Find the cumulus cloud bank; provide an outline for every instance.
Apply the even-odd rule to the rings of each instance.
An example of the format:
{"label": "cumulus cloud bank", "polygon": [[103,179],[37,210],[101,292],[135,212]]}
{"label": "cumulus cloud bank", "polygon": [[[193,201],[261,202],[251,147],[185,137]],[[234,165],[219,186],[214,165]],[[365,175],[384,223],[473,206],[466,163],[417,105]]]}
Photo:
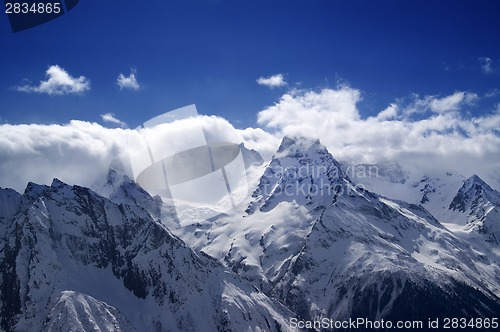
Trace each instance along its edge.
{"label": "cumulus cloud bank", "polygon": [[[10,187],[22,193],[29,181],[44,184],[50,184],[53,178],[58,178],[65,182],[93,188],[97,182],[105,181],[108,169],[112,167],[120,167],[132,179],[133,175],[129,157],[139,152],[132,142],[140,142],[145,137],[135,129],[107,128],[99,124],[82,121],[72,121],[64,125],[14,125],[4,124],[0,126],[0,187]],[[246,136],[252,136],[252,128],[242,134],[226,120],[215,116],[200,116],[164,124],[148,129],[149,144],[159,151],[171,149],[174,142],[182,143],[195,135],[201,127],[207,140],[217,142],[243,142]],[[260,146],[260,140],[271,136],[256,128],[255,140],[257,144],[250,142],[249,146]],[[266,151],[270,155],[270,148]]]}
{"label": "cumulus cloud bank", "polygon": [[135,90],[139,90],[140,86],[138,82],[135,73],[136,75],[136,70],[132,69],[130,74],[128,77],[123,75],[124,74],[120,73],[117,79],[117,84],[120,88],[120,90],[127,89]]}
{"label": "cumulus cloud bank", "polygon": [[90,82],[86,77],[82,76],[77,78],[73,77],[64,69],[57,65],[52,65],[47,69],[46,74],[47,79],[44,81],[40,81],[39,85],[24,85],[15,87],[16,90],[22,92],[28,92],[43,93],[51,95],[80,94],[90,89]]}
{"label": "cumulus cloud bank", "polygon": [[122,129],[113,129],[105,128],[97,124],[80,121],[72,121],[67,125],[11,125],[5,124],[0,126],[0,171],[2,175],[0,186],[13,188],[21,192],[29,181],[45,184],[50,184],[52,179],[56,177],[68,183],[90,186],[98,179],[105,177],[108,169],[112,162],[121,156],[126,147],[126,131]]}
{"label": "cumulus cloud bank", "polygon": [[[342,86],[336,89],[326,89],[319,91],[297,90],[284,94],[276,104],[265,109],[258,114],[258,123],[278,136],[287,135],[305,135],[320,138],[334,156],[338,159],[356,163],[373,163],[389,160],[394,160],[406,164],[416,164],[424,168],[447,168],[456,170],[467,176],[476,173],[483,175],[496,171],[500,165],[500,135],[499,129],[500,112],[498,108],[489,114],[472,118],[464,116],[466,107],[475,102],[479,97],[473,93],[459,91],[451,95],[442,97],[430,96],[415,99],[409,103],[395,102],[375,116],[362,118],[356,104],[361,100],[360,91],[347,86]],[[412,116],[416,111],[426,116],[416,118]]]}
{"label": "cumulus cloud bank", "polygon": [[[286,93],[274,104],[258,113],[258,122],[262,128],[235,129],[227,120],[213,116],[202,116],[184,119],[164,124],[154,128],[148,128],[152,145],[159,151],[167,149],[166,145],[188,139],[201,126],[208,141],[244,142],[246,146],[257,150],[269,161],[284,135],[318,137],[336,159],[354,163],[374,163],[395,160],[404,166],[415,165],[422,169],[434,168],[455,170],[466,176],[476,173],[487,180],[496,177],[500,180],[500,105],[488,113],[473,117],[468,115],[467,108],[481,98],[472,92],[459,91],[447,96],[416,96],[410,101],[396,101],[375,115],[367,117],[361,115],[357,105],[362,98],[361,91],[347,86],[341,86],[334,89],[324,89],[319,91],[293,90]],[[135,151],[129,142],[141,140],[140,133],[135,130],[119,128],[106,128],[98,124],[80,121],[72,121],[65,125],[0,125],[0,187],[11,187],[21,192],[29,181],[49,184],[55,176],[68,183],[91,186],[100,178],[104,178],[110,165],[120,163],[132,178],[129,155]],[[119,124],[118,120],[111,114],[104,115],[107,120]]]}

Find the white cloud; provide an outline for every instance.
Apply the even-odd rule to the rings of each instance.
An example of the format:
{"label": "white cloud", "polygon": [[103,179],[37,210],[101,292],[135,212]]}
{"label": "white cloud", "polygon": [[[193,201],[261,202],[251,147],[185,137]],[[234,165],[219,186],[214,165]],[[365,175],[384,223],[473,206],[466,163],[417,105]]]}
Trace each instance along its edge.
{"label": "white cloud", "polygon": [[285,82],[283,74],[278,74],[268,77],[260,77],[256,80],[259,85],[262,85],[267,86],[271,88],[280,87],[287,85],[287,83]]}
{"label": "white cloud", "polygon": [[120,90],[126,89],[139,90],[140,86],[138,82],[135,73],[136,75],[136,70],[132,68],[130,75],[127,77],[120,73],[117,79],[117,84],[120,88]]}
{"label": "white cloud", "polygon": [[116,124],[123,128],[126,128],[127,126],[128,125],[124,122],[115,117],[116,116],[112,113],[107,113],[100,115],[102,119],[104,122],[108,122]]}
{"label": "white cloud", "polygon": [[[325,89],[320,92],[298,90],[294,90],[283,95],[277,104],[269,107],[258,114],[258,120],[259,124],[264,124],[269,128],[287,128],[289,134],[297,128],[299,134],[304,129],[302,124],[310,126],[309,131],[313,132],[318,125],[324,128],[327,128],[334,124],[347,124],[358,119],[359,115],[356,105],[361,96],[359,91],[345,86],[337,90]],[[329,117],[323,118],[327,113]]]}
{"label": "white cloud", "polygon": [[78,94],[82,93],[90,89],[90,82],[86,77],[82,76],[77,78],[73,77],[64,69],[57,65],[52,65],[47,69],[46,74],[47,79],[45,81],[41,81],[39,85],[35,86],[31,85],[17,86],[16,91],[27,92],[45,93],[51,95]]}

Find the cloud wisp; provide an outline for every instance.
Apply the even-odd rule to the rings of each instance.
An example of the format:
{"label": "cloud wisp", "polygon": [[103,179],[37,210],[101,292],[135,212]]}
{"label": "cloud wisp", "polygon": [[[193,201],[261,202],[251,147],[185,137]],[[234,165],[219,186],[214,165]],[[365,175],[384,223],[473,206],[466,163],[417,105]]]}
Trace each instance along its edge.
{"label": "cloud wisp", "polygon": [[118,119],[114,114],[115,113],[106,113],[100,115],[102,120],[105,122],[116,124],[123,128],[124,128],[128,127],[126,123]]}
{"label": "cloud wisp", "polygon": [[83,76],[77,77],[73,77],[63,68],[57,65],[51,65],[46,72],[47,79],[44,81],[40,81],[39,85],[28,85],[30,84],[15,87],[16,91],[31,93],[38,93],[52,95],[80,94],[86,91],[90,90],[90,80]]}
{"label": "cloud wisp", "polygon": [[278,74],[267,77],[259,77],[256,81],[259,85],[263,85],[268,87],[272,89],[273,88],[286,86],[287,84],[284,78],[283,74]]}
{"label": "cloud wisp", "polygon": [[482,57],[478,59],[480,61],[481,65],[481,71],[485,74],[491,74],[494,72],[493,65],[493,61],[491,58],[487,57]]}
{"label": "cloud wisp", "polygon": [[117,79],[117,84],[120,88],[120,90],[127,89],[138,91],[141,87],[137,80],[136,75],[136,70],[132,69],[130,74],[128,75],[130,76],[126,76],[121,73],[119,75]]}
{"label": "cloud wisp", "polygon": [[458,111],[466,107],[474,105],[476,101],[480,99],[478,95],[475,93],[463,91],[458,91],[450,95],[444,97],[428,96],[421,97],[417,94],[413,94],[413,100],[407,104],[403,112],[407,115],[410,115],[414,113],[424,113],[429,111],[436,113],[443,113],[455,111]]}

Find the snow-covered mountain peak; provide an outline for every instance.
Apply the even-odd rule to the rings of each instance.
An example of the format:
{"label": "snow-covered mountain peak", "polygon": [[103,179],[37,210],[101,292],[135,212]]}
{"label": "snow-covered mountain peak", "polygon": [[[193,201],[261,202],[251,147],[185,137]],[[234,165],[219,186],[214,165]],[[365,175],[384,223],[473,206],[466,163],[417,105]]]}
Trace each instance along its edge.
{"label": "snow-covered mountain peak", "polygon": [[493,189],[477,175],[473,175],[464,181],[462,186],[451,202],[448,209],[452,215],[449,221],[457,225],[461,226],[464,231],[474,234],[480,234],[488,242],[500,244],[500,192]]}
{"label": "snow-covered mountain peak", "polygon": [[315,139],[302,136],[293,137],[285,136],[282,141],[274,157],[275,158],[282,158],[286,157],[299,158],[305,155],[324,154],[328,153],[327,149],[320,143],[319,139]]}
{"label": "snow-covered mountain peak", "polygon": [[108,171],[107,179],[106,184],[110,185],[114,187],[118,187],[122,182],[129,180],[129,177],[123,174],[119,174],[115,169],[111,168]]}
{"label": "snow-covered mountain peak", "polygon": [[263,164],[264,163],[264,159],[262,157],[259,152],[253,149],[249,149],[245,147],[244,143],[240,143],[240,148],[245,166],[247,170],[250,166],[254,165],[258,166]]}
{"label": "snow-covered mountain peak", "polygon": [[476,190],[481,191],[488,195],[489,196],[491,196],[491,193],[495,191],[481,178],[477,175],[475,174],[465,180],[463,185],[460,191],[467,192],[465,191]]}
{"label": "snow-covered mountain peak", "polygon": [[465,183],[473,183],[482,184],[480,185],[486,184],[477,174],[473,174],[473,175],[469,177],[469,178],[465,180]]}
{"label": "snow-covered mountain peak", "polygon": [[65,183],[59,179],[58,178],[54,178],[50,186],[51,189],[54,190],[59,190],[64,189],[69,190],[72,186],[69,185]]}
{"label": "snow-covered mountain peak", "polygon": [[320,142],[316,139],[301,137],[292,138],[285,136],[279,148],[261,177],[257,188],[252,195],[256,200],[250,204],[247,212],[252,213],[257,206],[263,211],[272,209],[282,201],[293,202],[313,208],[317,206],[331,204],[331,199],[345,182],[350,182],[340,165]]}
{"label": "snow-covered mountain peak", "polygon": [[144,208],[153,218],[158,219],[160,215],[162,200],[160,196],[152,196],[137,183],[131,179],[128,175],[121,171],[110,168],[104,185],[96,186],[97,193],[109,199],[116,204],[132,204]]}
{"label": "snow-covered mountain peak", "polygon": [[116,169],[111,166],[108,170],[107,176],[96,180],[91,187],[94,191],[103,196],[108,198],[125,182],[133,182],[127,174],[120,168]]}
{"label": "snow-covered mountain peak", "polygon": [[147,210],[152,217],[156,219],[159,218],[160,212],[160,208],[162,204],[162,199],[158,196],[152,196],[138,184],[130,178],[122,168],[109,168],[106,178],[97,179],[91,189],[101,196],[109,199],[117,204],[133,204],[141,207]]}
{"label": "snow-covered mountain peak", "polygon": [[35,197],[39,195],[48,189],[48,187],[44,185],[42,185],[32,182],[28,182],[24,192],[24,196],[31,197]]}
{"label": "snow-covered mountain peak", "polygon": [[465,212],[468,210],[473,210],[479,207],[479,205],[484,204],[500,205],[500,194],[494,190],[478,176],[474,174],[463,182],[463,184],[454,198],[449,207],[449,209],[453,211],[457,210],[461,212]]}

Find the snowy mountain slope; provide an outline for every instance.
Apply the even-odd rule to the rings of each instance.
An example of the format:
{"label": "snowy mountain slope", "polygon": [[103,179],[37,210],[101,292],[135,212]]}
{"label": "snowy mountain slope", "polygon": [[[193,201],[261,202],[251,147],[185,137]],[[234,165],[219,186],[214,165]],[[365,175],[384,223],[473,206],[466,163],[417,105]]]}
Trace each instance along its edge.
{"label": "snowy mountain slope", "polygon": [[500,192],[494,190],[479,177],[476,174],[465,180],[460,189],[449,205],[450,216],[450,220],[461,226],[464,231],[477,233],[483,235],[486,241],[491,243],[500,244]]}
{"label": "snowy mountain slope", "polygon": [[55,179],[50,187],[30,183],[22,196],[3,190],[1,207],[13,201],[20,202],[18,211],[2,210],[2,237],[0,241],[0,297],[1,309],[0,326],[2,330],[41,330],[56,331],[61,330],[86,331],[97,327],[112,331],[145,330],[233,331],[248,330],[287,330],[287,321],[292,313],[257,290],[247,282],[228,272],[217,262],[208,256],[195,253],[161,224],[154,220],[148,212],[158,202],[130,181],[125,180],[111,196],[121,204],[115,203],[96,194],[87,188],[67,185]]}
{"label": "snowy mountain slope", "polygon": [[500,193],[493,189],[478,176],[474,175],[467,179],[454,171],[431,170],[422,171],[415,169],[407,170],[397,164],[391,163],[383,163],[374,165],[342,165],[346,173],[353,176],[357,182],[370,190],[391,198],[401,199],[416,204],[420,204],[432,213],[438,220],[457,234],[470,240],[470,234],[479,234],[488,242],[498,244],[500,235]]}
{"label": "snowy mountain slope", "polygon": [[[369,317],[373,319],[424,319],[428,317],[441,317],[458,312],[473,318],[478,311],[485,316],[495,314],[500,309],[498,256],[493,256],[494,262],[475,252],[470,245],[456,237],[437,222],[423,218],[411,210],[415,207],[379,198],[375,204],[376,195],[365,192],[355,197],[344,198],[340,197],[334,205],[326,209],[314,226],[299,254],[292,258],[293,262],[284,277],[272,291],[298,313],[306,317]],[[433,303],[432,309],[427,304],[431,298]]]}
{"label": "snowy mountain slope", "polygon": [[413,167],[404,167],[395,162],[388,163],[351,165],[352,164],[342,163],[343,168],[353,181],[364,187],[368,190],[393,199],[401,200],[415,204],[419,204],[423,206],[434,215],[440,222],[449,216],[448,208],[453,198],[462,185],[465,177],[453,171],[436,169],[428,169],[424,170]]}
{"label": "snowy mountain slope", "polygon": [[[255,191],[244,206],[209,223],[201,223],[184,229],[177,227],[174,231],[192,246],[217,258],[233,270],[245,276],[267,292],[279,298],[303,317],[353,317],[361,313],[370,318],[421,318],[450,314],[454,310],[473,316],[479,312],[484,316],[500,311],[500,272],[498,251],[483,247],[476,248],[444,227],[422,206],[389,199],[370,192],[355,184],[340,165],[317,140],[285,137],[279,149],[265,170]],[[403,171],[389,179],[403,185],[408,180]],[[428,304],[430,298],[437,304],[431,309]]]}
{"label": "snowy mountain slope", "polygon": [[[342,190],[342,179],[340,166],[317,140],[302,138],[293,139],[285,137],[278,151],[256,184],[256,188],[252,195],[236,209],[212,221],[200,221],[187,227],[180,227],[167,215],[165,222],[170,229],[197,250],[201,250],[229,264],[235,272],[241,273],[240,269],[246,269],[245,276],[264,289],[269,289],[269,281],[267,275],[272,275],[271,279],[278,277],[289,262],[290,254],[298,252],[302,242],[312,227],[314,214],[309,211],[333,198],[334,190]],[[273,255],[272,261],[267,259],[266,252]],[[193,210],[193,215],[203,214]],[[272,210],[273,214],[265,213]]]}

